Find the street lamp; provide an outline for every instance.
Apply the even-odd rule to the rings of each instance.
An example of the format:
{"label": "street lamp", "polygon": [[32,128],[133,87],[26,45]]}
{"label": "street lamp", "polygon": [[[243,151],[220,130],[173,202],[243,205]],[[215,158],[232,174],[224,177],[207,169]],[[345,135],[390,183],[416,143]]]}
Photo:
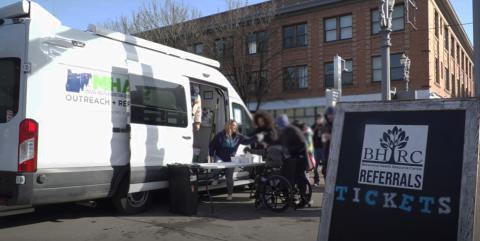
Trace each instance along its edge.
{"label": "street lamp", "polygon": [[411,62],[410,58],[403,53],[400,59],[400,63],[403,68],[403,77],[406,82],[406,89],[405,89],[408,93],[409,89],[409,83],[410,79],[409,78],[410,72],[410,68]]}
{"label": "street lamp", "polygon": [[391,96],[390,71],[390,55],[391,39],[390,35],[392,31],[392,19],[395,2],[395,0],[379,0],[379,20],[381,29],[382,41],[381,48],[382,46],[382,100],[387,101],[391,100]]}

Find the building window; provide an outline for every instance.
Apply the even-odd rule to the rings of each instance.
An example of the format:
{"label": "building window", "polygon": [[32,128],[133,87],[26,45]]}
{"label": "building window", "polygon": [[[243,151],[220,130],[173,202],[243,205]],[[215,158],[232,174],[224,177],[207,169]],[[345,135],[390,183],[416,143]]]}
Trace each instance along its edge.
{"label": "building window", "polygon": [[331,18],[325,19],[324,21],[325,37],[325,41],[328,42],[339,40],[350,39],[352,38],[353,30],[352,15],[350,14],[351,15],[347,15]]}
{"label": "building window", "polygon": [[[402,55],[401,53],[399,54],[392,54],[390,57],[390,63],[391,65],[390,70],[391,80],[404,80],[403,72],[403,68],[401,64],[400,63],[400,59]],[[380,56],[376,56],[372,57],[372,81],[374,82],[378,82],[382,81],[382,60]]]}
{"label": "building window", "polygon": [[268,47],[267,43],[268,43],[267,35],[265,31],[260,31],[262,32],[257,32],[249,35],[247,38],[247,50],[248,54],[252,54],[263,53],[268,51]]}
{"label": "building window", "polygon": [[284,90],[291,90],[304,89],[308,88],[308,67],[306,66],[297,66],[295,67],[288,67],[284,68],[283,73],[283,84]]}
{"label": "building window", "polygon": [[451,78],[452,84],[452,95],[456,95],[456,91],[457,87],[456,89],[457,85],[457,81],[455,76],[452,72]]}
{"label": "building window", "polygon": [[299,24],[283,27],[283,48],[292,48],[306,46],[307,44],[307,25],[306,23],[302,23],[300,24]]}
{"label": "building window", "polygon": [[[471,62],[470,67],[470,78],[473,79],[474,75],[474,66]],[[478,77],[480,77],[479,75]]]}
{"label": "building window", "polygon": [[381,57],[377,56],[372,58],[372,79],[374,82],[378,82],[382,81],[382,62]]}
{"label": "building window", "polygon": [[450,74],[448,68],[445,67],[445,75],[444,73],[445,79],[445,86],[446,90],[450,90]]}
{"label": "building window", "polygon": [[232,56],[233,52],[233,38],[231,37],[227,37],[229,38],[216,39],[214,42],[214,47],[215,57],[218,58],[224,58]]}
{"label": "building window", "polygon": [[[392,31],[401,31],[405,29],[405,18],[404,13],[405,9],[403,4],[401,5],[396,5],[393,12],[392,19]],[[372,34],[377,34],[381,31],[380,20],[380,15],[378,9],[376,9],[371,11],[371,16]]]}
{"label": "building window", "polygon": [[267,83],[268,79],[267,80],[268,75],[268,71],[264,70],[262,71],[257,71],[251,72],[249,84],[250,90],[253,93],[257,92],[257,90],[265,90],[265,84]]}
{"label": "building window", "polygon": [[193,51],[195,54],[202,55],[204,50],[204,46],[203,43],[197,43],[193,45]]}
{"label": "building window", "polygon": [[391,80],[404,80],[404,77],[403,68],[400,62],[400,61],[402,54],[392,54],[390,58],[391,63],[390,75],[391,73]]}
{"label": "building window", "polygon": [[394,7],[394,9],[392,17],[392,30],[395,31],[400,31],[405,29],[405,22],[404,9],[405,11],[404,5],[398,5]]}
{"label": "building window", "polygon": [[437,11],[435,9],[434,22],[435,31],[435,35],[438,39],[439,35],[439,15]]}
{"label": "building window", "polygon": [[449,46],[449,37],[448,30],[448,26],[445,25],[444,30],[444,48],[448,50]]}
{"label": "building window", "polygon": [[437,58],[435,58],[435,82],[438,84],[440,84],[440,66],[439,59]]}
{"label": "building window", "polygon": [[461,61],[461,54],[460,47],[457,43],[456,47],[457,45],[457,53],[456,51],[457,57],[457,64],[460,65]]}
{"label": "building window", "polygon": [[[351,60],[346,60],[345,63],[345,69],[342,73],[342,85],[352,85],[353,83],[353,61]],[[333,62],[329,62],[325,64],[325,71],[324,69],[325,77],[325,86],[326,88],[330,88],[334,87],[334,67]]]}
{"label": "building window", "polygon": [[473,79],[473,66],[471,62],[467,62],[469,63],[468,66],[469,64],[468,68],[469,78],[472,79]]}
{"label": "building window", "polygon": [[452,58],[455,58],[455,41],[453,35],[451,38],[450,45],[451,43],[450,51]]}

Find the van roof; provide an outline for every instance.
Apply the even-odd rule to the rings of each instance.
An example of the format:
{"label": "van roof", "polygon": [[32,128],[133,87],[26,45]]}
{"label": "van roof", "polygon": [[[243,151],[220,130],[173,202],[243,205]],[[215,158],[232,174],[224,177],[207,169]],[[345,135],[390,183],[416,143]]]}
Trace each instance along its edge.
{"label": "van roof", "polygon": [[[177,49],[163,45],[133,36],[100,28],[94,25],[90,25],[87,30],[93,34],[114,40],[145,48],[175,57],[195,62],[216,68],[220,68],[220,64],[218,61]],[[21,0],[19,2],[0,8],[0,19],[11,18],[15,18],[27,16],[31,15],[33,19],[35,15],[31,13],[39,12],[48,12],[35,2],[33,2],[26,0]],[[61,22],[52,15],[48,14],[49,18],[55,18],[55,21]],[[44,14],[39,16],[45,16]]]}
{"label": "van roof", "polygon": [[191,61],[196,62],[207,65],[212,67],[219,68],[220,64],[218,61],[177,49],[167,46],[163,45],[140,38],[125,34],[104,29],[94,25],[89,25],[88,31],[100,36],[105,37],[122,42],[124,42],[156,51],[172,56]]}

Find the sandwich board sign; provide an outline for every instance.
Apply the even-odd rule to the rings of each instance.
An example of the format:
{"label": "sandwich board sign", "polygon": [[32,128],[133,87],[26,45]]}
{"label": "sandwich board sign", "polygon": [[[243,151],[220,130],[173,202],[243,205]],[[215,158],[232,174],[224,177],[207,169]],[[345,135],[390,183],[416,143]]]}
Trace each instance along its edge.
{"label": "sandwich board sign", "polygon": [[337,107],[323,206],[318,241],[441,241],[467,241],[480,240],[479,230],[475,228],[476,220],[480,220],[480,200],[476,200],[480,193],[477,179],[479,154],[480,99],[470,100],[435,100],[358,103],[339,103]]}

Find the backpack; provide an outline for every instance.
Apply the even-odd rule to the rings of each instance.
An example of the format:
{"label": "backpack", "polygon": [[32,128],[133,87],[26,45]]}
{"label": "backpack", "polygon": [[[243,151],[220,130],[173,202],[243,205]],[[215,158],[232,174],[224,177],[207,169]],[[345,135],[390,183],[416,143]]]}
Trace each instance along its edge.
{"label": "backpack", "polygon": [[281,145],[272,145],[267,148],[266,153],[266,165],[270,167],[278,168],[282,166],[283,162],[288,158],[288,155],[285,150]]}

